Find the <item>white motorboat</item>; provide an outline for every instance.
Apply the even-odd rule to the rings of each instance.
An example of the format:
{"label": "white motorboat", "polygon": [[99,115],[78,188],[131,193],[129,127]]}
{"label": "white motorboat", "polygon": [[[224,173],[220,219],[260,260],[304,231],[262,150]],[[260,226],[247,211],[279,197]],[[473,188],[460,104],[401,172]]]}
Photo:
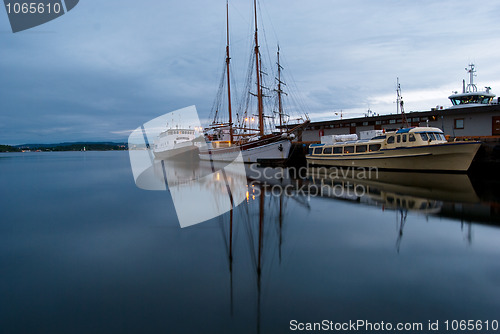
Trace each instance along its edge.
{"label": "white motorboat", "polygon": [[387,169],[429,171],[450,171],[463,172],[467,171],[481,143],[476,141],[464,141],[448,142],[441,129],[430,127],[413,127],[387,132],[383,135],[367,140],[360,140],[340,142],[332,144],[314,144],[309,147],[309,154],[305,157],[310,165],[317,165]]}
{"label": "white motorboat", "polygon": [[192,154],[199,149],[195,142],[196,137],[195,130],[191,129],[177,128],[172,128],[162,132],[161,132],[155,141],[153,147],[153,152],[156,158],[160,159],[179,158],[186,155]]}

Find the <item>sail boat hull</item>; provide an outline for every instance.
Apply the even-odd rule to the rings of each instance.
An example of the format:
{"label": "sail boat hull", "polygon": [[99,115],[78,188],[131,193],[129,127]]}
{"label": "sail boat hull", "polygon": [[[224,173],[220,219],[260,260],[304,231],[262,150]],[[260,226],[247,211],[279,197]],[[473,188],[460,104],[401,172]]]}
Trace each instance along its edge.
{"label": "sail boat hull", "polygon": [[208,148],[204,150],[200,150],[199,156],[201,160],[223,161],[230,162],[234,161],[238,153],[241,151],[244,163],[254,163],[263,160],[283,161],[288,158],[291,147],[291,139],[283,139],[274,137],[274,138],[263,139],[254,141],[240,145],[236,145],[224,148],[213,148],[212,143],[207,143]]}

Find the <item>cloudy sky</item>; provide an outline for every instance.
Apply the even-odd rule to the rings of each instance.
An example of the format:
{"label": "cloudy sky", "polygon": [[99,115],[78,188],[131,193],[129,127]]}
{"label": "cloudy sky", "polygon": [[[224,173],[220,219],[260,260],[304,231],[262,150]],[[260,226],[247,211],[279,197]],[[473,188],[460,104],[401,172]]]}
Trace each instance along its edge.
{"label": "cloudy sky", "polygon": [[[16,34],[12,34],[5,10],[0,10],[0,144],[51,143],[66,141],[125,140],[130,131],[151,119],[171,111],[195,104],[201,117],[208,117],[218,86],[225,45],[225,1],[188,0],[180,1],[82,0],[72,11],[44,25]],[[500,94],[500,2],[487,0],[479,3],[457,0],[438,1],[355,0],[347,1],[319,0],[261,0],[259,8],[264,26],[261,37],[273,49],[279,40],[286,70],[290,73],[312,120],[335,119],[342,109],[344,117],[363,115],[368,108],[379,114],[393,113],[397,76],[401,82],[406,110],[426,110],[437,105],[449,106],[447,96],[454,90],[460,90],[466,74],[464,68],[471,62],[476,63],[478,87],[491,86],[494,94]],[[229,5],[233,69],[240,68],[244,74],[251,45],[251,0],[232,0]]]}

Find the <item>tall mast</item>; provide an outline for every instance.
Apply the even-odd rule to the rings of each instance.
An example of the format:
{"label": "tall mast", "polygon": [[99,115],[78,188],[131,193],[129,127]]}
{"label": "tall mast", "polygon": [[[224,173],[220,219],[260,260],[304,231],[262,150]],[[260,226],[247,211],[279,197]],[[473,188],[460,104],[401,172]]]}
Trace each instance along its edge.
{"label": "tall mast", "polygon": [[261,80],[261,76],[259,56],[258,32],[257,15],[256,0],[254,0],[254,10],[255,32],[255,57],[256,65],[257,87],[258,108],[259,124],[259,135],[262,136],[264,135],[264,125],[263,106]]}
{"label": "tall mast", "polygon": [[226,57],[226,65],[227,79],[228,101],[229,124],[230,138],[230,142],[233,143],[232,114],[231,103],[230,82],[230,69],[229,40],[229,31],[228,10],[228,0],[226,2],[226,30],[227,34]]}
{"label": "tall mast", "polygon": [[278,44],[277,58],[278,74],[278,79],[277,77],[278,83],[278,87],[277,91],[278,97],[278,108],[279,116],[280,132],[284,132],[282,127],[283,123],[282,119],[283,113],[282,101],[282,97],[281,95],[283,92],[281,88],[281,71],[282,67],[280,64],[280,49]]}

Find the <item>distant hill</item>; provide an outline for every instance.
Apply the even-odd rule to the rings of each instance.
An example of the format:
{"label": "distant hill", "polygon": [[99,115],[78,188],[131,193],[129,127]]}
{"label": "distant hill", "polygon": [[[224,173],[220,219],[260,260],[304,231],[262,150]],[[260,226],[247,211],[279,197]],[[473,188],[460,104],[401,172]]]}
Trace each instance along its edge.
{"label": "distant hill", "polygon": [[7,145],[0,145],[0,152],[17,152],[22,151],[19,148]]}
{"label": "distant hill", "polygon": [[84,150],[91,151],[98,151],[121,150],[127,150],[128,148],[127,143],[101,142],[64,142],[66,143],[46,144],[27,144],[17,145],[13,147],[19,150],[29,150],[52,151],[80,151]]}

